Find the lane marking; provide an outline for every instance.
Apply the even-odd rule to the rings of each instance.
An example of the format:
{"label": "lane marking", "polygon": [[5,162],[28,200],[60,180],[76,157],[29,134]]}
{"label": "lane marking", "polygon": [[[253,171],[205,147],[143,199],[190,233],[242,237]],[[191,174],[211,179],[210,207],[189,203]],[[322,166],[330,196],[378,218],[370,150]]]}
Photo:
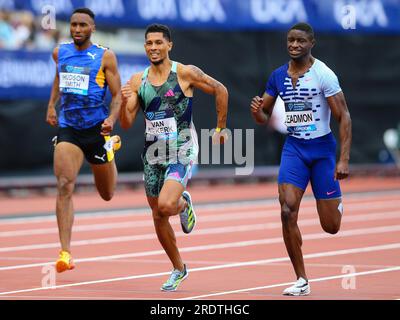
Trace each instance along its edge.
{"label": "lane marking", "polygon": [[[179,252],[192,252],[210,250],[216,250],[230,248],[235,248],[261,245],[272,244],[280,244],[284,242],[280,235],[279,237],[264,239],[244,241],[213,244],[181,248]],[[92,262],[96,261],[120,259],[123,258],[142,257],[147,256],[162,255],[166,254],[164,250],[151,250],[153,251],[148,251],[124,254],[92,257],[88,258],[74,259],[75,263]],[[354,229],[342,231],[340,234],[335,235],[335,237],[353,237],[353,236],[392,232],[396,231],[400,231],[400,225],[393,226],[389,226],[368,228]],[[54,265],[53,260],[48,262],[0,267],[0,271],[12,270],[46,266],[47,265]],[[313,234],[306,234],[302,236],[303,240],[328,239],[333,237],[326,233],[315,233]],[[215,232],[219,234],[221,232]]]}
{"label": "lane marking", "polygon": [[[9,298],[13,300],[19,299],[40,300],[149,300],[149,298],[137,297],[118,297],[112,296],[114,297],[106,296],[89,296],[91,295],[83,296],[42,296],[26,295],[22,296],[11,295],[7,296],[3,296],[2,298]],[[131,292],[134,293],[136,292]]]}
{"label": "lane marking", "polygon": [[[223,213],[219,213],[211,215],[202,216],[201,221],[203,222],[239,220],[243,218],[271,217],[279,215],[279,206],[275,208],[261,208],[243,213],[243,208],[240,210]],[[129,221],[106,223],[79,225],[75,225],[73,231],[74,233],[79,232],[129,228],[134,227],[138,227],[153,226],[153,220],[142,220],[140,221]],[[0,231],[0,237],[14,237],[21,236],[25,237],[29,235],[58,234],[58,227],[53,227],[51,228],[39,228],[10,231]],[[390,208],[393,209],[398,209],[400,205],[400,200],[398,201],[371,203],[353,204],[347,204],[344,211],[361,210],[366,208],[369,210],[376,209],[385,210]],[[302,215],[309,215],[317,213],[314,203],[312,206],[301,207],[300,210]],[[179,224],[181,223],[175,220],[171,220],[171,224]],[[397,211],[386,211],[389,213]],[[201,210],[200,215],[203,213]]]}
{"label": "lane marking", "polygon": [[[190,236],[194,236],[240,232],[277,229],[281,228],[281,222],[270,222],[266,223],[263,223],[234,226],[226,226],[220,227],[199,229]],[[72,247],[95,245],[146,240],[157,239],[157,236],[155,232],[137,235],[112,237],[97,238],[85,240],[78,240],[70,242]],[[350,222],[383,220],[388,219],[399,218],[400,210],[395,211],[387,211],[383,213],[377,213],[348,216],[343,223],[344,225]],[[48,243],[24,245],[9,247],[4,247],[0,248],[0,253],[34,250],[57,248],[60,246],[59,242],[51,242],[53,243]],[[312,226],[320,224],[318,219],[313,218],[311,219],[303,219],[298,222],[299,227]],[[250,211],[245,214],[239,214],[240,219],[245,218],[247,215],[260,214],[259,212],[254,212]],[[185,236],[184,232],[178,231],[174,233],[178,237]],[[229,220],[229,215],[224,215],[222,220],[223,221]],[[175,220],[170,223],[176,225],[180,224],[179,220]],[[209,217],[214,221],[220,221],[217,216],[213,217]]]}
{"label": "lane marking", "polygon": [[[203,216],[201,218],[201,222],[233,221],[240,220],[246,218],[250,219],[257,218],[272,217],[276,215],[276,211],[261,209],[256,211],[248,211],[248,213],[243,213],[243,210],[239,211],[234,211],[228,214],[223,214]],[[154,226],[153,220],[132,221],[128,221],[113,223],[78,225],[73,227],[73,232],[75,233],[79,232],[103,230],[122,229],[136,227],[145,227]],[[53,228],[33,229],[0,232],[0,237],[11,237],[33,235],[54,234],[58,234],[58,227]],[[174,219],[169,222],[173,225],[180,225],[180,221]]]}
{"label": "lane marking", "polygon": [[[151,278],[170,275],[170,272],[160,272],[158,273],[154,273],[138,275],[97,280],[73,283],[70,284],[58,285],[51,287],[40,287],[17,290],[4,292],[0,292],[0,295],[9,295],[17,293],[31,292],[49,290],[95,284],[132,280],[136,279]],[[400,243],[393,243],[391,244],[365,247],[331,251],[308,254],[304,255],[304,259],[353,254],[387,250],[400,249]],[[289,257],[279,257],[281,258],[276,258],[261,260],[256,260],[229,264],[219,265],[189,269],[189,272],[197,272],[214,270],[240,267],[262,265],[277,262],[289,261]],[[395,271],[400,270],[400,265],[399,267],[375,270],[375,273],[382,272]],[[272,286],[277,286],[290,285],[294,282],[290,282]],[[345,277],[352,276],[352,274],[348,274],[337,276],[335,277]],[[200,296],[194,297],[187,297],[183,299],[193,299]],[[358,274],[367,274],[365,272],[361,272]],[[259,288],[266,288],[264,287],[256,287]],[[370,273],[373,271],[366,271]]]}
{"label": "lane marking", "polygon": [[[95,218],[124,217],[128,215],[136,215],[151,216],[150,209],[142,207],[141,208],[106,210],[84,211],[79,211],[75,212],[76,218],[84,220]],[[214,203],[200,203],[196,204],[196,208],[202,208],[206,210],[213,210],[221,208],[238,208],[251,206],[270,205],[279,205],[278,198],[278,194],[275,199],[260,199],[237,201],[230,201]],[[344,197],[345,208],[352,202],[348,202],[348,200],[358,202],[366,198],[369,202],[384,201],[383,199],[392,197],[400,194],[400,190],[384,190],[382,191],[377,191],[353,193],[347,193]],[[20,224],[50,222],[56,221],[55,214],[47,214],[44,216],[31,216],[27,215],[15,217],[10,217],[2,218],[0,215],[0,224]],[[308,195],[303,198],[302,204],[313,204],[315,207],[315,200],[312,195]]]}
{"label": "lane marking", "polygon": [[[175,300],[191,300],[196,299],[207,298],[215,296],[221,296],[223,295],[239,293],[258,290],[274,288],[284,286],[289,286],[294,284],[294,282],[285,282],[287,283],[282,283],[271,285],[241,289],[215,293],[196,296],[181,298]],[[313,279],[309,279],[309,282],[318,282],[331,280],[344,278],[357,276],[361,276],[381,273],[397,271],[400,271],[400,266],[396,266],[396,267],[380,269],[372,270],[368,271],[337,275],[318,278]]]}

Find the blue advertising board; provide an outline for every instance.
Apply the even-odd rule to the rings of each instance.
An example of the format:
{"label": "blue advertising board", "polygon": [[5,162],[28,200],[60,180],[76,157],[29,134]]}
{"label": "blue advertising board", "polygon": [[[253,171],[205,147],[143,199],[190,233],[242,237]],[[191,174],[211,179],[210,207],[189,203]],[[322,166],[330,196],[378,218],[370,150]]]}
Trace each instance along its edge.
{"label": "blue advertising board", "polygon": [[344,32],[392,32],[400,33],[400,0],[0,0],[0,8],[12,10],[27,9],[44,16],[54,14],[60,19],[68,19],[74,9],[80,7],[89,7],[96,13],[96,23],[118,27],[143,27],[154,22],[161,22],[177,28],[198,28],[230,30],[247,29],[261,29],[286,30],[290,25],[299,21],[308,21],[317,31]]}
{"label": "blue advertising board", "polygon": [[[10,51],[0,50],[0,99],[4,100],[13,99],[49,99],[50,93],[56,70],[56,66],[51,56],[51,52],[14,51]],[[126,83],[132,74],[145,69],[148,64],[147,56],[142,55],[121,55],[117,55],[119,69],[121,76],[122,83]]]}

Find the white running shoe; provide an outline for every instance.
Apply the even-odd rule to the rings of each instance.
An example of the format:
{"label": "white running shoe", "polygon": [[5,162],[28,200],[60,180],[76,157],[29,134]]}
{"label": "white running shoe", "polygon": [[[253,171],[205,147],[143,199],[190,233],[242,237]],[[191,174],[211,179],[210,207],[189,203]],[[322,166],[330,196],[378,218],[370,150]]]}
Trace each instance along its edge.
{"label": "white running shoe", "polygon": [[184,263],[184,270],[182,271],[175,269],[172,272],[168,280],[162,285],[161,290],[164,291],[176,291],[180,283],[188,277],[188,273],[186,265]]}
{"label": "white running shoe", "polygon": [[292,286],[287,288],[283,291],[283,295],[296,296],[302,296],[309,295],[311,291],[310,288],[308,281],[301,277],[297,280],[297,282]]}

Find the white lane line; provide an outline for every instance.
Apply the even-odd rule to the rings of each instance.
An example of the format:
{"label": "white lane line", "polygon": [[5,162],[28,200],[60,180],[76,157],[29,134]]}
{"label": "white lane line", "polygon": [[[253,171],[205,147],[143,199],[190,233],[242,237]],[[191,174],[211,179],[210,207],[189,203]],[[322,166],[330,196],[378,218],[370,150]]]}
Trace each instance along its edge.
{"label": "white lane line", "polygon": [[[202,203],[196,204],[196,208],[213,211],[217,209],[232,208],[254,207],[263,206],[278,206],[278,194],[275,199],[259,199],[239,201],[234,202],[230,201],[215,203]],[[103,210],[87,212],[76,212],[76,218],[82,220],[89,220],[95,218],[123,217],[132,215],[139,216],[151,216],[150,209],[140,208],[134,208],[130,209]],[[369,202],[372,206],[374,202],[382,202],[390,203],[396,199],[385,200],[381,199],[394,196],[400,194],[400,191],[394,190],[389,190],[387,191],[377,191],[354,193],[346,193],[344,196],[345,209],[346,211],[346,206],[362,201],[361,205],[368,202],[363,201],[362,199],[367,198]],[[0,225],[5,224],[20,224],[33,223],[52,222],[56,219],[55,215],[39,216],[27,216],[7,218],[0,218]],[[305,205],[315,205],[315,199],[311,196],[305,196],[302,202],[302,208]]]}
{"label": "white lane line", "polygon": [[[358,191],[353,192],[349,191],[344,193],[343,198],[348,199],[360,199],[360,198],[364,199],[365,198],[369,199],[375,197],[389,197],[400,194],[400,189],[392,189],[390,190],[367,191],[362,191],[356,192]],[[343,194],[343,189],[342,192]]]}
{"label": "white lane line", "polygon": [[[233,211],[228,214],[224,214],[201,216],[201,221],[204,222],[233,221],[245,219],[251,219],[272,217],[277,215],[276,211],[262,209],[254,211],[249,211],[243,214],[243,210],[239,211]],[[148,220],[134,221],[129,221],[114,223],[80,225],[74,226],[73,233],[89,231],[107,230],[118,229],[133,228],[153,226],[154,225],[153,220],[149,219]],[[33,235],[54,234],[58,234],[58,229],[56,226],[55,228],[31,229],[11,231],[0,232],[0,237],[11,237]],[[180,225],[180,221],[176,219],[170,221],[171,224],[176,225]]]}
{"label": "white lane line", "polygon": [[[169,275],[170,271],[164,272],[121,277],[73,283],[49,287],[40,287],[17,290],[4,292],[0,292],[0,295],[8,295],[18,293],[39,291],[48,290],[94,284],[114,282],[156,277]],[[382,245],[365,247],[348,249],[323,252],[308,254],[304,255],[304,259],[344,255],[380,251],[398,249],[400,248],[400,243],[394,243]],[[281,258],[276,258],[261,260],[257,260],[235,263],[196,268],[190,269],[189,272],[196,272],[241,267],[268,264],[278,262],[289,261],[289,257],[279,257]],[[400,266],[396,268],[400,270]],[[350,274],[346,275],[350,277]],[[291,282],[287,284],[293,284]]]}
{"label": "white lane line", "polygon": [[[232,221],[239,220],[244,218],[249,219],[257,218],[261,217],[264,218],[268,217],[279,216],[280,209],[277,205],[276,208],[261,208],[243,213],[245,206],[241,210],[237,210],[225,213],[218,213],[210,215],[202,215],[204,210],[199,210],[198,214],[201,216],[201,222],[228,221]],[[125,229],[129,228],[153,226],[153,220],[142,220],[140,221],[127,221],[110,223],[106,223],[82,225],[74,225],[74,233],[80,232],[119,229]],[[400,201],[366,203],[358,204],[349,204],[345,206],[345,216],[346,212],[361,209],[369,210],[376,209],[380,211],[388,209],[398,209],[400,205]],[[58,234],[58,230],[57,226],[52,228],[39,228],[9,231],[0,231],[0,238],[21,236],[25,237],[31,235]],[[308,215],[315,214],[316,210],[315,205],[311,204],[310,206],[302,206],[300,210],[302,215]],[[175,220],[171,220],[171,224],[179,224],[181,223]],[[387,213],[396,212],[394,211],[387,211]]]}
{"label": "white lane line", "polygon": [[[180,252],[192,252],[208,250],[214,250],[230,248],[234,248],[272,244],[283,243],[283,239],[280,235],[279,237],[264,239],[244,241],[223,243],[188,247],[180,249]],[[336,238],[351,237],[361,235],[384,233],[388,233],[400,231],[400,225],[396,225],[394,226],[389,226],[369,228],[354,229],[342,231],[334,237]],[[150,256],[166,254],[164,250],[154,250],[152,251],[148,251],[124,254],[104,256],[77,259],[73,260],[78,263],[117,259]],[[37,267],[41,267],[47,265],[54,265],[53,261],[48,262],[0,267],[0,271],[12,270]],[[325,233],[315,233],[313,234],[305,234],[302,236],[303,240],[328,239],[333,237]]]}
{"label": "white lane line", "polygon": [[[238,293],[267,289],[284,286],[289,286],[293,284],[293,282],[285,282],[287,283],[282,283],[271,285],[257,287],[242,289],[228,291],[202,295],[175,299],[178,300],[191,300],[195,299],[208,298],[212,297]],[[313,279],[309,279],[309,282],[318,282],[331,280],[350,277],[361,276],[381,273],[397,271],[400,271],[400,266],[395,266],[397,267],[386,268],[354,273],[343,274],[332,276],[317,278]]]}
{"label": "white lane line", "polygon": [[[94,218],[110,218],[132,216],[146,216],[151,217],[151,212],[150,208],[134,208],[130,209],[115,209],[85,212],[75,212],[75,217],[81,220],[90,220]],[[203,203],[195,204],[197,208],[206,211],[214,211],[220,209],[255,207],[266,206],[280,206],[276,199],[264,199],[260,200],[255,200],[235,202],[222,202],[213,204],[211,203]],[[8,218],[0,219],[0,224],[24,224],[28,222],[38,223],[51,221],[55,221],[56,217],[55,214],[50,216],[29,216]],[[305,200],[305,204],[309,201]]]}
{"label": "white lane line", "polygon": [[[200,214],[202,222],[233,221],[244,219],[250,219],[263,218],[278,217],[280,213],[276,210],[268,210],[260,208],[262,209],[250,211],[243,213],[243,210],[220,214],[208,215],[205,216]],[[74,234],[78,232],[92,231],[135,228],[138,227],[151,227],[154,225],[152,220],[142,220],[140,221],[130,221],[107,223],[103,223],[83,225],[78,225],[74,226]],[[30,229],[10,231],[0,231],[0,238],[16,237],[23,236],[51,234],[58,234],[58,227],[52,228]],[[389,206],[383,206],[379,205],[376,209],[385,209],[392,208],[397,209],[393,211],[386,211],[382,213],[375,213],[377,218],[381,216],[384,218],[388,215],[388,219],[398,217],[393,213],[400,213],[399,207],[400,205],[400,201],[394,203],[390,201]],[[308,215],[315,214],[315,207],[311,208],[304,208],[301,212],[303,216]],[[181,223],[177,220],[171,220],[171,224],[176,225]],[[369,209],[375,209],[368,204],[365,204],[363,208],[367,205]],[[348,216],[344,219],[352,219],[353,215]],[[347,206],[351,210],[356,209],[351,206]]]}
{"label": "white lane line", "polygon": [[[281,228],[281,222],[268,222],[270,223],[256,224],[252,224],[237,226],[226,226],[211,228],[200,229],[193,233],[192,236],[196,236],[212,234],[218,234],[238,232],[244,232],[260,230],[264,230],[277,229]],[[84,240],[72,241],[70,245],[74,247],[83,246],[104,244],[135,241],[155,239],[157,238],[155,232],[145,234],[128,236],[110,237],[99,238]],[[346,217],[346,219],[343,223],[363,221],[371,221],[398,218],[400,215],[400,210],[394,211],[387,211],[383,213],[379,213],[356,215]],[[54,242],[50,243],[24,245],[9,247],[4,247],[0,248],[0,253],[9,252],[13,252],[29,250],[34,250],[55,248],[59,248],[59,242]],[[299,227],[319,225],[319,220],[314,218],[299,220]],[[247,216],[258,215],[261,213],[251,211],[244,214],[239,214],[237,221]],[[177,231],[175,236],[186,236],[182,231]],[[223,218],[223,221],[228,220],[229,222],[229,215],[225,215],[218,218]],[[172,225],[181,224],[178,220],[171,221]],[[209,219],[216,219],[213,221],[222,221],[217,219],[218,215]]]}
{"label": "white lane line", "polygon": [[42,261],[47,259],[51,259],[53,257],[49,256],[45,256],[47,257],[42,256],[38,257],[26,257],[8,256],[1,256],[0,259],[0,261],[8,261],[6,260],[15,261],[33,261],[37,260],[38,261]]}
{"label": "white lane line", "polygon": [[[3,296],[2,299],[6,299],[6,298],[14,300],[21,299],[38,300],[149,300],[149,298],[137,297],[120,297],[112,296],[114,297],[108,296],[92,296],[88,295],[76,296],[74,292],[74,296],[42,296],[27,295],[21,296],[13,295]],[[138,294],[135,292],[130,290],[130,294]],[[120,294],[120,290],[116,293]],[[112,293],[107,292],[110,294]],[[105,294],[104,291],[103,294]],[[154,300],[153,297],[152,300]]]}

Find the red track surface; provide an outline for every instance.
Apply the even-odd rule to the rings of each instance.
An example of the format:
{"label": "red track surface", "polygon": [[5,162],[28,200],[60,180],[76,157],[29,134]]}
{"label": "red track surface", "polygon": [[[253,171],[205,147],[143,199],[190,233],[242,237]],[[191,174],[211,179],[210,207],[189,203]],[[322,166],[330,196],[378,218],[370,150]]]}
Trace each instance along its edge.
{"label": "red track surface", "polygon": [[[282,238],[276,184],[241,185],[201,186],[189,188],[195,201],[198,223],[192,235],[185,235],[181,232],[178,217],[171,218],[184,261],[188,265],[190,275],[174,294],[161,292],[159,288],[168,277],[171,266],[155,235],[149,210],[133,209],[147,206],[143,190],[118,192],[112,201],[104,202],[95,194],[79,194],[74,197],[76,212],[72,248],[77,267],[72,271],[55,275],[56,288],[46,287],[53,273],[52,265],[59,251],[57,227],[54,215],[42,216],[53,211],[55,204],[54,197],[14,199],[2,198],[0,212],[0,299],[210,299],[300,299],[280,295],[282,290],[296,280]],[[303,251],[307,270],[311,283],[311,295],[302,299],[400,299],[400,179],[366,178],[349,180],[342,183],[345,210],[341,231],[335,235],[326,234],[321,229],[312,196],[304,198],[300,212],[299,224],[303,237]],[[84,211],[94,211],[90,214],[79,214]],[[351,278],[345,277],[354,272]]]}

